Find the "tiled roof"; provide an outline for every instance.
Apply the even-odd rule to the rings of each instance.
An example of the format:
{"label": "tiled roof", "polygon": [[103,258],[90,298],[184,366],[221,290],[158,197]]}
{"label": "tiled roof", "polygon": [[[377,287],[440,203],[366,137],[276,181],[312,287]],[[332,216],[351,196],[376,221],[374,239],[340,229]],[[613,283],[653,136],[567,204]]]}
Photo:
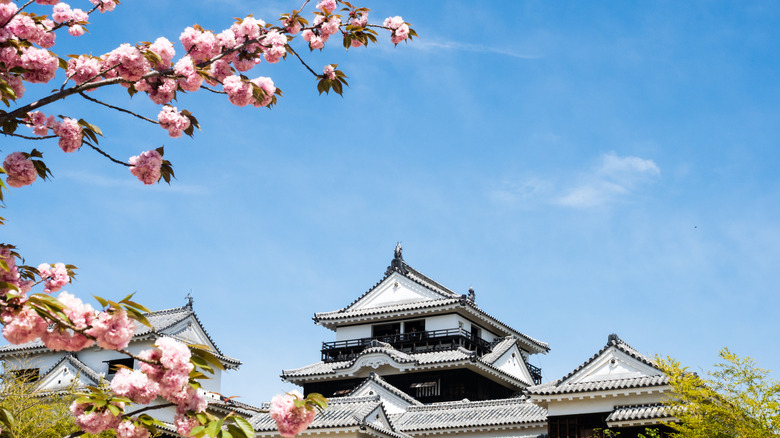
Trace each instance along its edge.
{"label": "tiled roof", "polygon": [[595,391],[625,389],[660,386],[668,385],[669,381],[667,376],[659,371],[659,375],[631,377],[572,383],[566,381],[592,363],[609,349],[614,348],[632,357],[642,363],[653,368],[657,369],[655,362],[626,343],[615,334],[610,334],[606,345],[589,359],[561,379],[528,388],[529,393],[535,395],[543,395],[566,394]]}
{"label": "tiled roof", "polygon": [[651,405],[642,405],[622,406],[616,407],[614,411],[608,416],[606,420],[608,423],[613,422],[620,422],[636,420],[663,419],[671,419],[672,417],[668,412],[667,408],[661,404],[653,404]]}
{"label": "tiled roof", "polygon": [[319,362],[300,368],[287,370],[283,370],[281,377],[285,379],[292,379],[333,374],[351,367],[362,357],[368,354],[377,353],[385,354],[400,363],[412,363],[419,366],[446,364],[457,362],[472,363],[483,366],[495,373],[511,381],[519,381],[527,385],[533,384],[520,377],[509,374],[476,356],[473,352],[462,347],[456,349],[418,353],[405,353],[397,350],[387,344],[383,347],[369,347],[364,350],[355,358],[347,361],[329,362]]}
{"label": "tiled roof", "polygon": [[[351,397],[331,398],[324,412],[318,413],[309,429],[328,428],[358,426],[362,425],[364,421],[373,411],[381,406],[381,402],[378,396],[373,396],[369,397]],[[250,419],[250,423],[252,424],[256,431],[271,431],[276,429],[276,424],[268,413],[258,413]],[[262,408],[267,409],[271,406],[266,402]]]}
{"label": "tiled roof", "polygon": [[626,343],[615,334],[610,334],[608,337],[608,342],[602,349],[574,370],[562,378],[560,381],[565,381],[584,368],[589,365],[607,350],[612,347],[638,360],[646,365],[656,368],[658,368],[653,360],[642,354]]}
{"label": "tiled roof", "polygon": [[482,356],[481,360],[489,364],[493,364],[497,360],[513,346],[517,344],[517,339],[513,337],[509,336],[501,339],[494,345],[492,351]]}
{"label": "tiled roof", "polygon": [[520,398],[483,401],[464,401],[428,404],[421,406],[410,406],[405,413],[392,416],[393,423],[399,431],[409,433],[433,430],[479,427],[484,427],[539,423],[545,422],[547,417],[547,411],[543,408]]}
{"label": "tiled roof", "polygon": [[328,321],[374,315],[387,314],[401,311],[406,312],[420,310],[440,308],[445,308],[460,305],[469,310],[473,313],[489,321],[521,339],[526,341],[530,345],[535,347],[539,350],[545,352],[550,350],[549,344],[538,340],[515,330],[501,321],[479,308],[473,301],[460,298],[450,298],[446,299],[430,300],[376,307],[353,310],[343,310],[315,314],[315,321]]}
{"label": "tiled roof", "polygon": [[[210,336],[196,314],[189,305],[181,307],[150,312],[145,314],[146,318],[155,329],[136,322],[136,328],[132,339],[136,341],[155,335],[153,334],[163,332],[191,316],[197,321],[204,333],[215,349],[216,356],[228,364],[236,367],[242,363],[237,359],[224,355]],[[42,349],[46,348],[41,340],[38,339],[28,343],[16,345],[11,344],[0,346],[0,356],[31,350]]]}
{"label": "tiled roof", "polygon": [[45,379],[48,375],[59,367],[63,362],[67,362],[71,364],[79,371],[96,383],[100,383],[103,378],[103,376],[85,364],[71,353],[68,354],[62,358],[40,376],[39,380]]}
{"label": "tiled roof", "polygon": [[649,387],[662,386],[668,385],[669,381],[667,375],[659,375],[655,376],[649,376],[593,381],[570,384],[560,384],[561,381],[555,381],[532,387],[528,389],[529,393],[536,395],[545,395],[566,394],[595,391],[626,389]]}

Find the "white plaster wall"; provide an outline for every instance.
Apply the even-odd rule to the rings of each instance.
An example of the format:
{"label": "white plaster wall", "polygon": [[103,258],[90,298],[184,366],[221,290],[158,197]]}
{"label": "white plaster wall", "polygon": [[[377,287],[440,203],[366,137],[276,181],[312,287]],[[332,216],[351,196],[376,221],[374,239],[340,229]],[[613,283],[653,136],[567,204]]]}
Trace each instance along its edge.
{"label": "white plaster wall", "polygon": [[336,332],[336,340],[348,340],[353,339],[366,338],[371,337],[371,324],[364,324],[362,325],[357,325],[342,327],[337,327]]}
{"label": "white plaster wall", "polygon": [[426,331],[435,330],[451,329],[458,328],[458,321],[463,322],[465,328],[467,321],[458,315],[454,314],[450,314],[446,315],[441,315],[425,318],[425,323]]}
{"label": "white plaster wall", "polygon": [[645,394],[623,395],[613,396],[609,395],[604,397],[596,393],[593,394],[593,399],[589,397],[583,400],[572,400],[550,401],[548,407],[548,415],[553,416],[604,412],[608,412],[613,410],[615,406],[627,405],[648,404],[658,403],[662,401],[664,396],[660,393]]}
{"label": "white plaster wall", "polygon": [[19,358],[7,358],[5,361],[5,367],[8,369],[18,369],[39,368],[39,373],[42,374],[52,367],[62,358],[63,354],[61,353],[47,352],[49,353],[30,355],[26,355]]}

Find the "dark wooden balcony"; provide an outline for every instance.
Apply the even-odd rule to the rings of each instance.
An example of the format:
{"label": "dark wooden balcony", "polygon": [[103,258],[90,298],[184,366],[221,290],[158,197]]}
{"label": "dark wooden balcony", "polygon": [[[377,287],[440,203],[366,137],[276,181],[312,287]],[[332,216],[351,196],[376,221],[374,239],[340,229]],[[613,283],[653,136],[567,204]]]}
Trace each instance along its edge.
{"label": "dark wooden balcony", "polygon": [[459,328],[447,329],[394,334],[372,337],[322,343],[322,361],[327,362],[343,361],[353,359],[374,341],[389,344],[398,350],[408,353],[415,353],[435,351],[450,350],[462,347],[476,352],[481,355],[491,351],[492,345],[483,339],[472,336],[470,332]]}

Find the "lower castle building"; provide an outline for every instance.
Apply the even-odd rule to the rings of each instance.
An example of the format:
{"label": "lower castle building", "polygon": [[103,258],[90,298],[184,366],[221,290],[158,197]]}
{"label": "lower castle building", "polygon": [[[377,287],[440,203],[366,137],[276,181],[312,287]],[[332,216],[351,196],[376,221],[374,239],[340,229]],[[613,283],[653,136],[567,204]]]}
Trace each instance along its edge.
{"label": "lower castle building", "polygon": [[[605,428],[620,433],[620,438],[634,438],[651,426],[667,432],[661,422],[674,421],[660,404],[670,390],[667,378],[652,361],[615,335],[609,335],[606,345],[573,371],[559,380],[543,383],[541,370],[529,363],[530,356],[550,352],[549,345],[510,326],[478,307],[473,289],[460,295],[413,269],[404,261],[400,243],[388,268],[376,284],[344,308],[314,315],[315,323],[335,332],[335,340],[322,343],[319,362],[282,371],[282,379],[301,386],[305,394],[317,392],[329,398],[329,406],[301,436],[329,435],[341,438],[414,438],[458,436],[468,438],[580,438],[603,437]],[[34,372],[43,391],[57,391],[77,379],[80,385],[95,385],[103,379],[110,379],[120,366],[137,367],[133,361],[118,354],[93,348],[75,354],[49,351],[39,340],[28,344],[0,346],[0,358],[10,370],[19,357],[33,357],[37,368],[15,370],[29,376]],[[135,352],[151,346],[155,332],[212,349],[226,369],[237,369],[241,362],[222,353],[195,315],[191,301],[184,307],[146,314],[155,330],[139,327],[128,349]],[[279,437],[275,423],[262,409],[219,397],[220,372],[206,384],[211,395],[208,408],[219,415],[233,412],[248,419],[261,438]],[[172,412],[161,412],[161,421],[171,422]],[[164,436],[179,436],[169,427]]]}

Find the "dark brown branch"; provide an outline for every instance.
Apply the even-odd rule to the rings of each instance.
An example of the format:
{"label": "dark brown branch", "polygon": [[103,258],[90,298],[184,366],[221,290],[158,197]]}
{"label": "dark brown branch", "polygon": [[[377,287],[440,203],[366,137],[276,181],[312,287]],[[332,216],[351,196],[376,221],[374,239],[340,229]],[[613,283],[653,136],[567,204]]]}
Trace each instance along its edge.
{"label": "dark brown branch", "polygon": [[112,157],[107,153],[101,149],[94,145],[88,142],[84,141],[82,144],[88,146],[107,158],[111,161],[117,164],[123,165],[128,167],[132,166],[128,163],[123,162]]}
{"label": "dark brown branch", "polygon": [[176,406],[178,406],[174,403],[166,403],[164,404],[152,406],[148,406],[123,414],[126,416],[133,416],[135,415],[146,411],[158,409]]}
{"label": "dark brown branch", "polygon": [[88,100],[115,110],[129,114],[141,119],[149,122],[155,124],[159,124],[159,122],[125,109],[120,107],[118,107],[111,105],[89,96],[85,92],[80,92],[79,95]]}
{"label": "dark brown branch", "polygon": [[294,49],[288,45],[287,48],[288,51],[293,53],[306,68],[316,77],[320,77],[320,75],[315,72],[299,55]]}
{"label": "dark brown branch", "polygon": [[201,89],[217,94],[227,94],[226,92],[213,89],[208,87],[204,85],[201,85]]}
{"label": "dark brown branch", "polygon": [[51,135],[40,137],[35,137],[18,134],[12,133],[4,133],[4,135],[23,138],[29,140],[41,140],[55,138],[57,137],[55,135]]}

